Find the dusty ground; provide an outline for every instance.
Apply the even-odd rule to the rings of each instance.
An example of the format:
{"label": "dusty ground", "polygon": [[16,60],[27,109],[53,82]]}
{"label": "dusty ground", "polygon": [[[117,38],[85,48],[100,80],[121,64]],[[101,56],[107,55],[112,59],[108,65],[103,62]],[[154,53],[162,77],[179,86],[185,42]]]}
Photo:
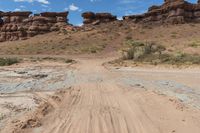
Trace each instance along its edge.
{"label": "dusty ground", "polygon": [[[5,93],[1,95],[1,109],[5,110],[3,104],[10,101],[18,107],[22,107],[27,104],[26,108],[32,108],[32,111],[26,111],[18,116],[14,114],[15,117],[10,117],[7,124],[3,126],[0,131],[3,133],[15,132],[24,133],[74,133],[157,133],[186,133],[190,132],[195,133],[199,133],[200,129],[200,113],[199,109],[200,97],[200,89],[198,85],[200,77],[199,69],[177,69],[139,68],[117,67],[106,65],[103,63],[113,59],[109,58],[77,58],[77,63],[70,67],[62,64],[52,65],[52,63],[42,63],[39,68],[34,65],[26,64],[26,70],[24,70],[23,65],[7,67],[3,68],[9,70],[11,75],[9,77],[7,72],[1,71],[1,75],[6,75],[5,77],[1,76],[1,85],[5,86],[7,82],[12,82],[16,81],[16,76],[12,70],[19,71],[25,71],[31,75],[33,70],[43,74],[47,72],[51,75],[35,81],[29,75],[30,87],[32,83],[36,84],[31,92],[29,87],[19,87],[13,86],[7,90],[24,91],[12,94],[6,94],[6,89],[0,89]],[[62,97],[56,93],[49,91],[55,88],[48,88],[47,83],[51,85],[60,86],[55,89],[63,89],[67,92],[61,93]],[[33,96],[42,99],[46,102],[40,102],[37,104],[31,100]],[[20,83],[27,84],[26,79],[19,79]],[[11,101],[16,95],[19,99],[15,101]],[[37,88],[44,90],[37,93]],[[41,105],[46,108],[41,110]],[[46,86],[40,87],[41,83]],[[1,124],[6,120],[2,119]],[[58,76],[61,80],[57,81]],[[30,98],[22,100],[27,97]],[[33,117],[33,115],[38,117]]]}
{"label": "dusty ground", "polygon": [[[0,132],[2,128],[9,119],[10,118],[14,118],[18,116],[23,115],[27,112],[31,111],[38,107],[41,102],[46,99],[43,97],[48,97],[48,95],[52,95],[56,89],[57,90],[70,87],[72,81],[68,81],[68,76],[70,76],[72,68],[71,69],[70,64],[59,62],[43,61],[30,62],[25,62],[15,65],[8,67],[1,67],[0,70],[0,126]],[[42,93],[42,97],[40,96]]]}

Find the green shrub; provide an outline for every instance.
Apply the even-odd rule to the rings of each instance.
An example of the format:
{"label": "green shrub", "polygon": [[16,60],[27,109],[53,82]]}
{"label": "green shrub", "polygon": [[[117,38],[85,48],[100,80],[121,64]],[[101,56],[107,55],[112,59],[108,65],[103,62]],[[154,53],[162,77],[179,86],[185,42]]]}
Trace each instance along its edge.
{"label": "green shrub", "polygon": [[128,42],[127,40],[127,45],[128,43],[129,47],[128,49],[124,51],[123,56],[124,59],[128,59],[128,60],[132,59],[135,60],[139,60],[143,58],[146,58],[147,55],[158,54],[162,54],[160,53],[166,49],[162,46],[154,44],[156,43],[150,42],[145,42],[147,43],[142,42],[129,40]]}
{"label": "green shrub", "polygon": [[75,60],[70,59],[66,59],[65,62],[66,63],[71,63]]}
{"label": "green shrub", "polygon": [[12,65],[20,62],[19,61],[19,60],[15,58],[0,58],[0,66],[7,66]]}
{"label": "green shrub", "polygon": [[195,48],[200,47],[200,42],[198,41],[194,41],[196,42],[191,42],[193,43],[189,44],[190,47],[194,47]]}
{"label": "green shrub", "polygon": [[127,43],[129,45],[128,49],[123,52],[123,59],[128,60],[132,60],[136,62],[145,62],[153,64],[155,64],[155,65],[159,63],[182,65],[183,64],[200,64],[200,55],[193,55],[180,52],[178,52],[175,54],[163,53],[166,49],[164,46],[155,44],[156,43],[148,42],[141,42],[129,40]]}

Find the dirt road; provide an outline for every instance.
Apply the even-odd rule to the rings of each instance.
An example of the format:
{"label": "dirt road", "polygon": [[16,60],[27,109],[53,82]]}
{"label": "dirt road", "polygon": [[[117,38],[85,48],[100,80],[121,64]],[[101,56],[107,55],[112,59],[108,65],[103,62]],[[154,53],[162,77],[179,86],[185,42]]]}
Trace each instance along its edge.
{"label": "dirt road", "polygon": [[[108,60],[104,59],[81,59],[73,66],[78,69],[72,73],[73,83],[72,88],[68,90],[68,93],[59,105],[55,107],[53,111],[41,120],[42,126],[35,128],[30,128],[24,129],[20,132],[39,133],[191,133],[200,133],[200,111],[196,108],[188,103],[178,101],[176,95],[181,92],[175,92],[174,86],[168,87],[169,91],[175,95],[168,96],[165,90],[157,90],[161,93],[157,93],[154,89],[156,89],[157,82],[152,82],[151,86],[149,81],[155,79],[169,79],[176,81],[173,77],[178,74],[180,82],[186,80],[185,74],[189,75],[188,80],[191,80],[192,87],[195,88],[195,83],[198,84],[199,75],[194,75],[198,73],[187,72],[183,74],[176,71],[169,73],[163,73],[159,71],[154,75],[151,75],[152,71],[147,71],[142,73],[139,71],[126,71],[110,68],[110,70],[105,68],[102,64]],[[198,88],[193,90],[194,95],[186,95],[189,96],[194,96],[198,102],[199,97]],[[135,78],[134,83],[126,80],[132,80],[130,77]],[[194,80],[190,79],[191,77],[198,77]],[[189,81],[185,83],[190,86],[189,82]],[[184,92],[185,96],[188,92]],[[161,88],[167,84],[162,85]],[[148,82],[144,82],[143,80],[148,81]]]}

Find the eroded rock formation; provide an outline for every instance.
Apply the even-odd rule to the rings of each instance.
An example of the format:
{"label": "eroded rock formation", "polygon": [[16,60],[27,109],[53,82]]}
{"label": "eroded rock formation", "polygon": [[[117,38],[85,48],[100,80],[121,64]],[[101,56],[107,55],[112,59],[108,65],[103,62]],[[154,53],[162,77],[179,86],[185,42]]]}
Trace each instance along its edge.
{"label": "eroded rock formation", "polygon": [[148,12],[140,15],[136,15],[126,16],[123,17],[124,20],[131,20],[137,23],[148,23],[161,24],[165,23],[174,24],[179,24],[189,22],[200,22],[200,0],[199,0],[197,4],[193,4],[183,0],[164,0],[164,4],[160,6],[153,6],[149,8]]}
{"label": "eroded rock formation", "polygon": [[68,16],[68,12],[63,12],[59,13],[53,12],[45,12],[37,15],[31,16],[32,12],[0,12],[0,42],[7,41],[12,41],[21,39],[22,40],[27,38],[28,37],[32,37],[39,34],[43,34],[52,31],[54,31],[61,30],[59,29],[66,25],[68,21],[67,16]]}
{"label": "eroded rock formation", "polygon": [[113,14],[107,13],[96,13],[90,12],[86,12],[82,14],[82,16],[84,19],[83,23],[86,24],[90,24],[97,25],[95,24],[105,23],[117,20],[117,17],[112,15]]}

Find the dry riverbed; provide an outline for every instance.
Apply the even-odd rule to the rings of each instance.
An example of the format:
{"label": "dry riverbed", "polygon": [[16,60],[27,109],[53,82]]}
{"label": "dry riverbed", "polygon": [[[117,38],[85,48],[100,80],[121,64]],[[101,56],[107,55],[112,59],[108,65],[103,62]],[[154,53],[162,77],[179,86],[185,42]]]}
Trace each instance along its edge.
{"label": "dry riverbed", "polygon": [[189,133],[187,132],[199,133],[200,129],[200,90],[199,86],[200,76],[199,69],[171,69],[116,67],[105,65],[101,65],[111,59],[97,59],[78,58],[76,64],[70,64],[55,62],[49,62],[23,63],[7,67],[0,67],[0,128],[0,132],[5,133],[13,132],[20,133],[75,133],[165,133]]}
{"label": "dry riverbed", "polygon": [[71,63],[67,63],[47,61],[38,61],[34,62],[26,62],[20,63],[16,65],[0,67],[0,132],[7,123],[10,118],[14,118],[23,115],[28,112],[35,110],[39,105],[49,97],[53,95],[55,91],[60,89],[69,88],[74,80],[70,78],[73,70]]}

